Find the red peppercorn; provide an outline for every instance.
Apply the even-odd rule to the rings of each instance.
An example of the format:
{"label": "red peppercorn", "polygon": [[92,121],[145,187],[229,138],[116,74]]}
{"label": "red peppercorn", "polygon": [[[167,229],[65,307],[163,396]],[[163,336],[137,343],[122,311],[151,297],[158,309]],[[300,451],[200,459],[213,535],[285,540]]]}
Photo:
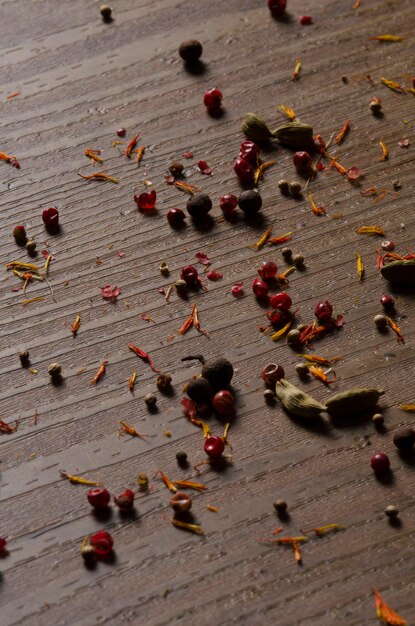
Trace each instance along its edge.
{"label": "red peppercorn", "polygon": [[276,294],[271,298],[270,303],[271,307],[275,309],[282,309],[285,313],[289,310],[292,304],[292,300],[290,296],[285,292],[281,292]]}
{"label": "red peppercorn", "polygon": [[96,487],[98,488],[93,488],[88,491],[86,495],[90,504],[95,508],[99,508],[108,506],[111,497],[108,489]]}
{"label": "red peppercorn", "polygon": [[222,437],[218,436],[210,436],[205,439],[204,448],[207,455],[212,458],[217,459],[221,457],[224,451],[225,447],[225,443]]}
{"label": "red peppercorn", "polygon": [[58,210],[54,207],[50,207],[43,210],[42,215],[42,219],[44,223],[47,228],[52,228],[58,226],[59,222],[59,214]]}
{"label": "red peppercorn", "polygon": [[276,263],[272,261],[266,261],[262,263],[260,268],[258,269],[258,273],[261,278],[265,280],[273,279],[276,275],[278,270],[278,267]]}
{"label": "red peppercorn", "polygon": [[189,266],[182,267],[181,274],[181,278],[185,281],[187,285],[194,285],[194,284],[199,282],[199,278],[197,269],[193,266]]}
{"label": "red peppercorn", "polygon": [[312,16],[304,15],[306,16],[301,16],[299,19],[300,24],[303,25],[310,25],[313,23]]}
{"label": "red peppercorn", "polygon": [[390,295],[386,294],[380,298],[380,303],[386,308],[391,308],[395,305],[395,301],[394,300]]}
{"label": "red peppercorn", "polygon": [[234,170],[241,184],[245,186],[252,186],[254,183],[255,173],[254,169],[250,163],[239,155],[234,162]]}
{"label": "red peppercorn", "polygon": [[386,240],[381,243],[382,250],[383,249],[389,252],[393,251],[395,249],[395,245],[393,241],[389,240]]}
{"label": "red peppercorn", "polygon": [[322,322],[327,321],[331,318],[333,310],[333,308],[330,302],[328,301],[322,302],[324,301],[317,303],[316,307],[315,308],[315,314],[318,319],[318,320]]}
{"label": "red peppercorn", "polygon": [[283,378],[284,378],[285,374],[283,367],[279,365],[271,363],[264,367],[261,373],[262,378],[267,385],[271,385],[274,384]]}
{"label": "red peppercorn", "polygon": [[230,415],[234,413],[234,409],[235,399],[231,392],[225,390],[221,390],[214,395],[212,402],[214,410],[221,415]]}
{"label": "red peppercorn", "polygon": [[267,296],[269,291],[269,287],[268,287],[267,283],[260,279],[256,278],[253,282],[252,287],[254,293],[256,297],[261,298]]}
{"label": "red peppercorn", "polygon": [[237,298],[242,296],[244,294],[243,283],[235,283],[231,288],[231,292],[233,296]]}
{"label": "red peppercorn", "polygon": [[287,0],[268,0],[268,6],[270,11],[274,18],[275,17],[281,17],[284,13],[286,8],[287,2]]}
{"label": "red peppercorn", "polygon": [[101,557],[106,557],[110,555],[113,549],[113,539],[111,535],[106,531],[102,530],[97,532],[90,536],[90,543],[94,548],[96,556]]}
{"label": "red peppercorn", "polygon": [[205,92],[204,97],[204,103],[208,110],[213,113],[217,113],[220,109],[223,96],[222,92],[218,88],[213,88]]}
{"label": "red peppercorn", "polygon": [[13,232],[13,236],[15,240],[18,245],[25,245],[25,244],[27,240],[27,236],[25,228],[23,225],[19,225],[14,227]]}
{"label": "red peppercorn", "polygon": [[117,128],[116,134],[120,137],[124,137],[126,134],[126,129],[122,127],[118,129]]}
{"label": "red peppercorn", "polygon": [[293,161],[295,168],[300,171],[304,170],[310,167],[311,163],[311,157],[308,152],[303,151],[299,151],[294,154]]}
{"label": "red peppercorn", "polygon": [[168,211],[167,215],[167,219],[171,227],[176,228],[182,225],[185,219],[185,214],[183,210],[179,208],[173,208]]}
{"label": "red peppercorn", "polygon": [[259,154],[259,146],[252,141],[247,140],[241,143],[240,149],[239,156],[247,161],[252,165],[256,165]]}
{"label": "red peppercorn", "polygon": [[2,537],[0,537],[0,554],[5,551],[7,543],[7,542],[6,538]]}
{"label": "red peppercorn", "polygon": [[313,137],[313,139],[314,145],[316,150],[320,152],[324,152],[326,149],[326,143],[321,136],[322,135],[317,134],[317,135]]}
{"label": "red peppercorn", "polygon": [[127,511],[133,508],[134,504],[135,492],[130,489],[126,489],[119,495],[114,498],[115,504],[123,511]]}
{"label": "red peppercorn", "polygon": [[233,194],[229,193],[221,197],[219,201],[221,210],[225,214],[233,213],[235,211],[237,204],[237,197]]}
{"label": "red peppercorn", "polygon": [[384,452],[380,452],[371,457],[371,466],[375,473],[379,474],[387,472],[390,468],[390,462],[388,457]]}
{"label": "red peppercorn", "polygon": [[289,318],[286,311],[285,311],[281,309],[271,311],[267,312],[267,316],[271,324],[276,328],[286,324]]}
{"label": "red peppercorn", "polygon": [[138,195],[134,195],[134,200],[138,206],[139,210],[146,212],[147,211],[153,211],[155,207],[157,195],[155,189],[150,191],[145,191]]}

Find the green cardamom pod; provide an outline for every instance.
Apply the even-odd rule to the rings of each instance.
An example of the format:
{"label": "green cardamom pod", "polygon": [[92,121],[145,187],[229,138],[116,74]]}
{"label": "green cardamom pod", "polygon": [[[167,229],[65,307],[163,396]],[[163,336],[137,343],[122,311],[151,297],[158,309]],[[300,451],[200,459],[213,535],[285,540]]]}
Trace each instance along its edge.
{"label": "green cardamom pod", "polygon": [[263,120],[254,113],[248,113],[243,117],[242,128],[241,126],[242,131],[249,140],[260,143],[268,140],[273,137],[273,134],[264,120]]}
{"label": "green cardamom pod", "polygon": [[405,286],[415,286],[415,260],[397,260],[383,266],[380,271],[383,277],[392,283]]}
{"label": "green cardamom pod", "polygon": [[249,140],[260,143],[275,138],[280,144],[289,148],[296,149],[310,147],[313,142],[313,129],[310,125],[299,122],[289,122],[279,127],[272,131],[264,120],[254,113],[248,113],[243,117],[242,127],[242,131]]}
{"label": "green cardamom pod", "polygon": [[326,402],[327,412],[333,417],[338,417],[353,416],[353,414],[359,413],[372,408],[376,405],[380,397],[384,392],[383,390],[374,388],[356,388],[333,395]]}
{"label": "green cardamom pod", "polygon": [[312,397],[284,379],[282,379],[276,383],[275,394],[281,403],[288,412],[294,415],[305,418],[311,418],[319,416],[321,412],[326,410],[326,407],[321,404]]}

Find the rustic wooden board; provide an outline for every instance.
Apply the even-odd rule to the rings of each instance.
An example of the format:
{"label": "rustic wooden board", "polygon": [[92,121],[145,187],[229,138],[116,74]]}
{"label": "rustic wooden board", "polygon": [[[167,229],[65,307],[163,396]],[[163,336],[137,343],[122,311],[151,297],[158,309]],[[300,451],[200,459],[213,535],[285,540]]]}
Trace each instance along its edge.
{"label": "rustic wooden board", "polygon": [[[26,297],[45,296],[45,300],[22,306],[23,293],[13,291],[19,280],[4,270],[1,277],[0,418],[20,420],[16,434],[1,436],[0,535],[8,536],[10,552],[1,560],[2,625],[127,623],[152,625],[191,624],[313,626],[377,624],[371,591],[374,586],[413,624],[415,619],[413,560],[414,462],[401,460],[392,443],[393,432],[413,420],[397,404],[413,401],[414,294],[396,294],[398,319],[407,343],[398,345],[393,334],[378,334],[371,318],[380,311],[379,296],[388,289],[376,270],[375,250],[381,240],[355,235],[356,226],[379,223],[401,253],[413,248],[413,146],[402,150],[397,141],[413,137],[413,96],[394,93],[379,83],[380,75],[410,86],[415,10],[412,0],[362,0],[360,9],[352,10],[353,1],[290,0],[287,21],[273,21],[263,0],[211,0],[203,2],[114,0],[115,20],[111,25],[101,22],[97,1],[1,0],[1,149],[19,157],[20,171],[1,163],[1,262],[28,258],[14,243],[11,229],[19,223],[54,256],[50,272],[56,303],[42,284],[30,285]],[[329,298],[346,320],[346,327],[315,344],[314,353],[344,356],[336,368],[339,381],[328,390],[315,380],[307,386],[322,402],[331,391],[376,384],[387,389],[381,404],[386,430],[378,433],[369,419],[342,427],[328,422],[306,428],[263,402],[260,370],[269,360],[281,363],[294,383],[297,357],[283,342],[275,344],[259,332],[265,313],[249,289],[260,261],[273,258],[284,268],[279,249],[249,249],[269,225],[275,236],[295,230],[291,248],[306,255],[306,270],[291,275],[290,292],[300,320],[311,321],[316,300]],[[195,476],[176,467],[175,452],[186,450],[193,465],[204,459],[201,432],[184,419],[180,405],[181,388],[200,368],[180,357],[197,353],[228,356],[235,364],[238,417],[230,432],[234,464],[222,472],[202,470],[208,493],[194,495],[194,514],[207,533],[203,539],[170,526],[169,493],[159,479],[150,480],[150,493],[138,497],[136,517],[122,519],[115,509],[107,521],[93,518],[83,488],[61,479],[59,469],[104,482],[113,493],[135,486],[137,473],[163,471],[174,478]],[[281,177],[296,178],[290,152],[275,147],[270,153],[277,161],[260,186],[264,201],[261,221],[230,224],[219,219],[218,196],[240,190],[231,168],[241,140],[240,117],[254,109],[276,126],[283,119],[276,106],[290,105],[326,139],[350,118],[351,132],[336,154],[347,166],[356,165],[365,173],[361,185],[352,185],[332,169],[319,174],[311,188],[316,202],[327,207],[327,217],[313,216],[307,198],[296,202],[280,195],[276,183]],[[180,232],[171,231],[164,216],[169,208],[184,205],[187,197],[163,181],[167,165],[187,150],[193,151],[188,180],[213,196],[215,222],[208,232],[190,225]],[[280,524],[271,503],[280,496],[289,502],[288,534],[332,522],[347,525],[346,531],[310,541],[303,549],[304,565],[296,566],[290,548],[262,545],[256,541]],[[173,294],[168,304],[157,289],[170,285],[198,251],[206,252],[225,277],[185,302]],[[151,416],[145,409],[143,395],[155,389],[155,375],[126,348],[131,341],[151,353],[157,366],[173,375],[174,395],[159,397],[159,411]],[[83,536],[105,527],[115,536],[115,562],[86,569],[79,554]],[[120,125],[131,135],[140,130],[147,150],[139,168],[110,146]],[[82,152],[87,147],[102,149],[107,171],[121,179],[120,185],[84,181],[76,174],[93,172]],[[192,36],[204,42],[204,73],[186,73],[176,51],[180,42]],[[138,213],[132,198],[146,177],[158,192],[158,215],[147,218]],[[207,116],[202,101],[203,91],[211,85],[223,89],[225,110],[220,120]],[[394,477],[389,483],[376,480],[370,468],[370,456],[381,449],[390,454]],[[182,338],[177,333],[195,302],[210,339],[191,331]],[[43,207],[58,206],[63,230],[57,237],[46,234],[40,218]],[[152,438],[147,441],[117,437],[116,430],[122,417]],[[63,365],[64,385],[50,385],[46,367],[55,360]],[[116,305],[102,300],[100,288],[109,283],[123,289]],[[21,368],[16,352],[28,347],[37,376]],[[390,525],[382,510],[392,502],[400,508],[401,525]],[[374,118],[367,107],[374,94],[382,98],[385,116]],[[367,38],[387,33],[407,36],[401,43],[381,44]],[[109,360],[107,375],[96,387],[88,384],[104,358]],[[389,191],[378,203],[358,192],[372,186]],[[359,251],[367,267],[363,283],[357,281],[355,252]],[[197,172],[197,159],[206,159],[215,171],[210,178]],[[237,280],[246,283],[245,297],[235,300],[229,290]],[[75,339],[66,324],[79,313],[83,322]],[[127,379],[135,367],[139,376],[134,396],[127,389]],[[290,81],[297,57],[304,63],[299,82]],[[158,270],[160,260],[168,261],[172,276],[163,279]],[[314,26],[302,27],[297,21],[302,12],[313,16]],[[389,145],[390,159],[381,163],[379,140]],[[395,194],[391,182],[398,177],[403,188]],[[212,419],[212,432],[220,435],[222,427]],[[205,509],[208,502],[221,508],[216,514]],[[155,324],[141,320],[143,311],[154,318]],[[7,96],[18,89],[21,95],[8,100]]]}

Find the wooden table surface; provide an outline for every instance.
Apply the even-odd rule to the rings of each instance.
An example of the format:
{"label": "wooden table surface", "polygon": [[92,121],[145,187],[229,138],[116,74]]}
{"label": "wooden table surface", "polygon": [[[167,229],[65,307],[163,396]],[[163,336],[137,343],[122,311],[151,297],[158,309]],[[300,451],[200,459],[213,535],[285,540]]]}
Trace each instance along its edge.
{"label": "wooden table surface", "polygon": [[[393,608],[414,625],[414,461],[401,459],[391,440],[399,426],[412,423],[411,415],[400,410],[398,404],[414,402],[414,293],[396,293],[396,317],[406,342],[399,345],[393,332],[379,334],[372,318],[383,311],[378,298],[389,289],[377,270],[375,250],[383,239],[355,234],[357,226],[379,224],[401,255],[413,249],[414,219],[413,202],[413,94],[396,93],[380,83],[381,76],[411,88],[415,4],[409,0],[364,0],[353,10],[353,0],[290,0],[287,20],[273,20],[263,0],[207,0],[203,2],[114,0],[114,22],[103,24],[97,1],[1,0],[1,150],[19,158],[21,170],[1,162],[1,263],[31,260],[12,238],[13,227],[20,223],[53,258],[48,275],[55,298],[44,283],[31,283],[23,295],[22,281],[4,268],[1,276],[0,417],[9,424],[18,419],[17,432],[1,435],[0,535],[8,537],[8,552],[0,560],[1,624],[27,626],[73,624],[219,625],[346,626],[378,624],[371,588],[377,588]],[[242,139],[240,120],[245,111],[257,111],[273,126],[284,123],[279,104],[288,105],[327,140],[349,119],[351,129],[343,144],[330,149],[346,167],[356,166],[365,174],[355,186],[328,165],[308,186],[317,204],[326,208],[327,216],[312,215],[307,193],[298,201],[281,195],[276,184],[280,178],[297,179],[290,151],[275,146],[261,155],[278,161],[258,184],[264,200],[261,220],[230,223],[222,220],[218,200],[223,193],[241,192],[232,165]],[[192,494],[194,516],[206,533],[204,538],[172,527],[168,502],[171,494],[154,474],[160,469],[173,479],[196,478],[193,466],[205,459],[202,432],[185,419],[180,403],[183,385],[200,372],[199,363],[180,359],[196,353],[208,357],[224,355],[234,363],[238,415],[231,427],[232,461],[222,472],[204,465],[200,479],[209,491]],[[342,356],[335,368],[338,380],[329,389],[316,380],[301,384],[294,369],[300,358],[282,341],[275,343],[258,329],[266,324],[265,309],[252,295],[251,284],[261,261],[272,259],[284,270],[280,247],[249,248],[269,226],[274,237],[293,230],[292,250],[305,255],[306,271],[291,273],[289,290],[298,322],[313,322],[316,301],[329,299],[346,321],[345,327],[315,342],[309,351],[325,357]],[[269,361],[283,364],[287,378],[323,401],[332,393],[358,386],[380,386],[386,391],[380,403],[386,429],[377,432],[369,416],[334,424],[328,417],[307,426],[290,419],[278,405],[265,405],[260,371]],[[185,162],[187,181],[212,195],[214,222],[209,230],[188,223],[182,231],[172,231],[164,216],[170,207],[185,207],[187,195],[164,180],[169,163],[191,150],[194,158]],[[136,488],[138,472],[150,477],[150,492],[137,495],[135,516],[121,518],[115,506],[105,520],[93,516],[85,495],[87,487],[71,484],[59,475],[59,469],[102,483],[115,495],[127,487]],[[175,282],[183,265],[197,263],[196,252],[206,253],[223,278],[185,300],[173,292],[168,302],[158,290]],[[344,524],[345,530],[309,540],[303,547],[303,564],[298,566],[289,547],[258,542],[280,525],[285,536],[330,523]],[[109,529],[115,540],[115,559],[87,570],[79,553],[83,537],[99,529]],[[181,40],[198,37],[204,44],[204,72],[188,73],[177,53]],[[157,367],[172,374],[174,393],[163,396],[155,389],[155,373],[126,348],[129,341],[151,354]],[[127,139],[139,132],[146,151],[139,167],[111,145],[120,126],[127,128]],[[120,179],[120,184],[84,180],[77,175],[97,171],[83,154],[85,148],[102,149],[105,171]],[[132,196],[143,191],[146,178],[157,192],[157,216],[138,213]],[[202,93],[214,85],[224,92],[224,115],[218,119],[207,115]],[[389,453],[393,475],[389,481],[377,481],[369,462],[376,451]],[[208,338],[192,329],[182,337],[177,332],[196,303]],[[49,236],[41,220],[43,208],[58,206],[62,232]],[[116,435],[121,418],[150,437],[146,440]],[[53,387],[46,370],[52,361],[62,364],[63,385]],[[100,288],[108,284],[122,288],[116,304],[102,300]],[[281,523],[272,505],[278,497],[288,501],[289,518]],[[401,524],[390,525],[383,511],[389,503],[399,507]],[[150,415],[142,398],[156,390],[159,410]],[[382,98],[384,116],[375,118],[368,109],[373,96]],[[35,374],[21,367],[17,352],[28,348]],[[106,376],[95,386],[89,384],[103,359],[108,359]],[[388,45],[368,38],[389,33],[405,39]],[[186,450],[191,464],[188,470],[178,468],[175,454]],[[246,294],[238,300],[231,295],[231,285],[243,280]],[[362,282],[357,281],[356,252],[360,252],[366,267]],[[213,176],[201,175],[196,165],[201,158],[212,166]],[[213,417],[208,420],[213,434],[222,435],[222,424]],[[300,80],[291,81],[296,59],[303,61]],[[304,13],[313,15],[313,26],[301,26],[297,18]],[[69,326],[79,312],[82,324],[75,338]],[[171,276],[164,278],[158,271],[161,260],[168,261]],[[138,377],[133,395],[126,384],[134,368]],[[381,161],[380,140],[389,147],[389,160]],[[378,198],[359,193],[376,186]],[[406,149],[397,144],[404,137],[412,141]],[[24,298],[44,298],[24,305]],[[403,187],[394,192],[395,178]]]}

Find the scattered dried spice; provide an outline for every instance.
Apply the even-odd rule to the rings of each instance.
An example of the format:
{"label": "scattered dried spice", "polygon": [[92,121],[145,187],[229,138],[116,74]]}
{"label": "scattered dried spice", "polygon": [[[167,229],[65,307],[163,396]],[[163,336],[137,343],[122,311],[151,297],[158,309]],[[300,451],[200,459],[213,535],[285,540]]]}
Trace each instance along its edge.
{"label": "scattered dried spice", "polygon": [[127,158],[131,158],[132,153],[137,143],[138,138],[140,137],[140,133],[139,133],[133,137],[128,144],[126,148],[124,153]]}
{"label": "scattered dried spice", "polygon": [[288,331],[292,325],[294,320],[292,318],[289,322],[280,329],[271,335],[271,339],[274,341],[279,341]]}
{"label": "scattered dried spice", "polygon": [[312,195],[310,191],[309,196],[310,202],[312,210],[313,213],[318,216],[321,215],[325,215],[326,213],[326,209],[325,211],[324,207],[318,207],[315,203]]}
{"label": "scattered dried spice", "polygon": [[385,236],[385,234],[382,228],[378,226],[374,225],[375,226],[363,226],[356,228],[355,233],[358,234],[365,234],[370,235]]}
{"label": "scattered dried spice", "polygon": [[135,427],[134,427],[129,424],[124,420],[120,420],[120,429],[117,430],[122,434],[128,434],[132,436],[133,437],[139,438],[144,440],[150,436],[148,435],[144,435],[138,432]]}
{"label": "scattered dried spice", "polygon": [[180,487],[184,489],[192,489],[199,492],[203,492],[209,489],[208,488],[208,487],[200,483],[194,482],[195,481],[181,480],[176,480],[172,482],[175,484],[173,485]]}
{"label": "scattered dried spice", "polygon": [[212,262],[205,253],[201,252],[197,252],[195,256],[201,264],[205,266],[209,266]]}
{"label": "scattered dried spice", "polygon": [[13,427],[10,425],[3,421],[5,420],[0,419],[0,433],[7,433],[9,434],[17,431],[18,426],[18,422],[16,419]]}
{"label": "scattered dried spice", "polygon": [[137,376],[137,373],[135,369],[128,379],[128,387],[130,392],[133,393]]}
{"label": "scattered dried spice", "polygon": [[329,385],[335,382],[336,382],[336,375],[334,371],[332,372],[333,376],[334,377],[330,380],[322,368],[314,365],[310,365],[308,369],[311,374],[317,379],[324,383],[324,384]]}
{"label": "scattered dried spice", "polygon": [[292,80],[298,80],[300,76],[301,66],[302,68],[302,63],[300,59],[298,59],[297,58],[296,63],[292,77]]}
{"label": "scattered dried spice", "polygon": [[104,360],[100,366],[97,373],[93,379],[90,382],[91,385],[97,384],[104,375],[106,371],[106,367],[108,363],[108,360]]}
{"label": "scattered dried spice", "polygon": [[208,163],[204,160],[199,160],[197,164],[200,172],[205,175],[212,175],[212,170]]}
{"label": "scattered dried spice", "polygon": [[297,116],[295,111],[291,108],[284,105],[279,105],[279,108],[287,118],[291,121],[295,121],[295,120]]}
{"label": "scattered dried spice", "polygon": [[104,172],[96,172],[89,175],[87,175],[77,174],[81,177],[86,180],[95,180],[111,182],[116,184],[119,183],[119,179],[109,175]]}
{"label": "scattered dried spice", "polygon": [[407,626],[408,622],[392,609],[389,606],[382,598],[379,592],[375,588],[371,591],[373,591],[375,598],[375,606],[377,615],[385,624],[389,624],[391,626]]}
{"label": "scattered dried spice", "polygon": [[278,245],[284,243],[291,240],[293,232],[289,232],[285,234],[278,237],[269,238],[267,241],[268,245]]}
{"label": "scattered dried spice", "polygon": [[69,480],[72,484],[80,484],[88,486],[94,486],[99,487],[100,483],[83,478],[75,475],[71,475],[65,471],[64,470],[60,470],[59,474]]}
{"label": "scattered dried spice", "polygon": [[171,522],[175,527],[190,531],[196,534],[201,535],[205,535],[205,533],[202,528],[199,524],[194,524],[185,522],[180,520],[175,517],[173,517],[171,521]]}
{"label": "scattered dried spice", "polygon": [[369,37],[369,40],[376,40],[382,42],[399,42],[404,40],[404,38],[403,37],[389,34],[384,34],[386,35],[381,35]]}
{"label": "scattered dried spice", "polygon": [[189,194],[189,195],[193,195],[196,193],[202,193],[201,189],[193,185],[179,181],[175,181],[174,183],[177,188]]}
{"label": "scattered dried spice", "polygon": [[80,327],[81,319],[80,315],[78,314],[75,319],[75,320],[71,326],[71,331],[74,336],[76,335]]}
{"label": "scattered dried spice", "polygon": [[220,509],[218,507],[209,504],[205,506],[207,507],[206,508],[210,511],[215,513],[219,512]]}
{"label": "scattered dried spice", "polygon": [[[401,139],[398,143],[399,147],[404,148],[408,148],[410,145],[410,140],[406,138],[405,139]],[[26,246],[27,248],[27,243]]]}
{"label": "scattered dried spice", "polygon": [[254,183],[257,184],[259,180],[263,179],[264,172],[265,170],[273,165],[278,162],[276,160],[272,160],[270,161],[264,162],[263,164],[259,165],[255,171],[254,178]]}
{"label": "scattered dried spice", "polygon": [[382,154],[379,160],[381,161],[385,161],[388,159],[389,153],[388,149],[385,143],[383,142],[379,142],[379,146],[381,147]]}
{"label": "scattered dried spice", "polygon": [[408,412],[415,412],[415,404],[402,404],[398,407],[402,410]]}
{"label": "scattered dried spice", "polygon": [[270,236],[273,227],[269,227],[264,233],[261,237],[256,243],[249,247],[253,249],[260,250],[267,242]]}
{"label": "scattered dried spice", "polygon": [[342,127],[338,133],[335,138],[335,143],[339,145],[342,143],[347,133],[349,132],[350,128],[350,120],[347,120]]}
{"label": "scattered dried spice", "polygon": [[380,82],[390,89],[396,92],[401,93],[406,93],[406,90],[398,83],[394,81],[381,77]]}
{"label": "scattered dried spice", "polygon": [[134,352],[137,356],[150,366],[152,370],[156,373],[160,373],[160,370],[156,368],[155,367],[152,360],[148,354],[139,348],[134,345],[130,343],[128,343],[128,347],[130,351]]}
{"label": "scattered dried spice", "polygon": [[223,278],[223,274],[220,272],[216,270],[210,270],[206,275],[207,279],[211,281],[217,281]]}
{"label": "scattered dried spice", "polygon": [[401,333],[399,326],[389,317],[385,315],[387,322],[388,326],[396,333],[397,337],[397,342],[400,343],[405,343],[405,339]]}
{"label": "scattered dried spice", "polygon": [[330,168],[336,169],[339,173],[343,175],[347,175],[348,171],[345,167],[343,167],[335,158],[331,158],[333,159],[330,162]]}
{"label": "scattered dried spice", "polygon": [[86,148],[88,149],[85,149],[84,154],[85,156],[91,159],[92,163],[103,163],[103,159],[99,156],[102,152],[100,150],[96,150],[90,149]]}
{"label": "scattered dried spice", "polygon": [[360,254],[357,252],[356,251],[357,263],[357,268],[358,278],[359,282],[361,282],[363,278],[364,274],[364,264]]}
{"label": "scattered dried spice", "polygon": [[332,523],[320,527],[312,528],[308,530],[304,531],[304,534],[308,534],[312,532],[313,532],[317,535],[315,536],[321,537],[325,535],[330,532],[334,532],[345,529],[346,527],[342,525],[340,525],[336,523]]}
{"label": "scattered dried spice", "polygon": [[20,164],[17,160],[15,156],[12,156],[0,151],[0,160],[2,160],[9,164],[13,167],[17,169],[20,169]]}
{"label": "scattered dried spice", "polygon": [[166,474],[161,471],[158,471],[154,476],[155,479],[159,475],[161,479],[167,488],[173,493],[177,493],[178,490],[171,480],[168,478]]}

